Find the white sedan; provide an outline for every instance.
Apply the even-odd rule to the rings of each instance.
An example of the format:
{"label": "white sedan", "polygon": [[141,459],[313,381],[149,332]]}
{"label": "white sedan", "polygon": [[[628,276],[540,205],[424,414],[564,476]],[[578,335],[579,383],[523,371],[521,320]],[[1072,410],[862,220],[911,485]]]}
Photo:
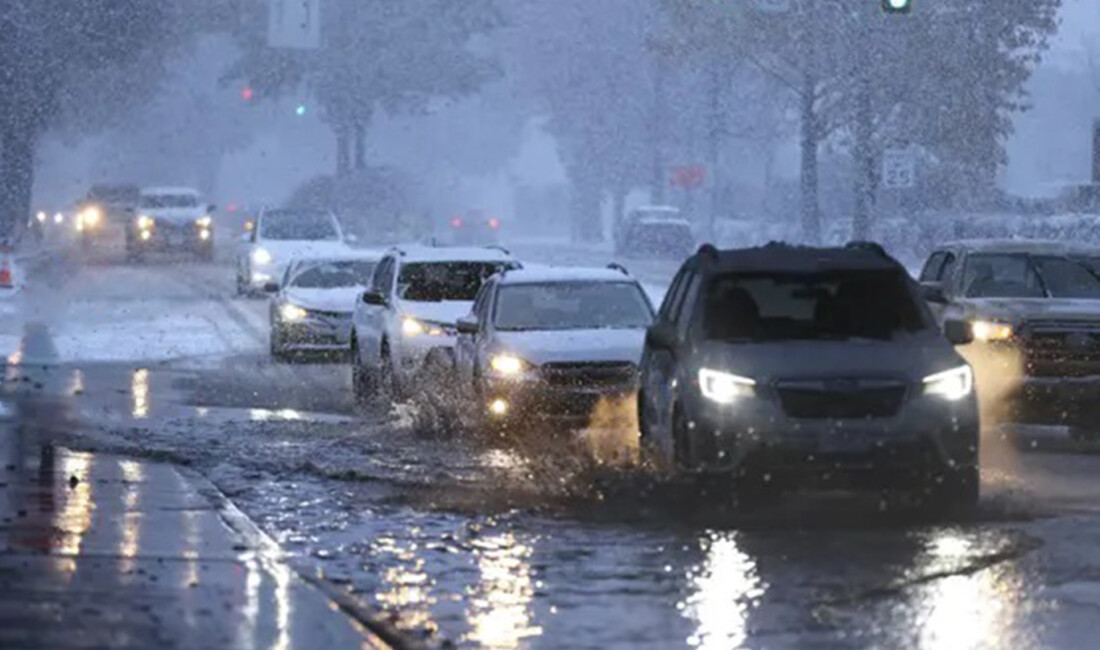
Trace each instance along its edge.
{"label": "white sedan", "polygon": [[289,209],[265,209],[260,213],[252,229],[242,237],[237,256],[236,286],[238,295],[256,294],[266,289],[269,284],[279,282],[292,259],[299,258],[339,257],[353,251],[348,245],[343,231],[334,214],[323,210]]}

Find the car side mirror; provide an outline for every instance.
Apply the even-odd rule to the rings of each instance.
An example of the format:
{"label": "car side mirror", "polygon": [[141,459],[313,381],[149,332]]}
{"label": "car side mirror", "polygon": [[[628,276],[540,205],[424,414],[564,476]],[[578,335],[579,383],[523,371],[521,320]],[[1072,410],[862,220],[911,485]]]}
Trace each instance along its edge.
{"label": "car side mirror", "polygon": [[277,293],[280,289],[280,285],[275,282],[269,282],[264,284],[263,288],[264,292],[269,293]]}
{"label": "car side mirror", "polygon": [[974,338],[972,327],[968,322],[960,320],[949,320],[944,323],[943,329],[945,336],[950,343],[955,346],[967,345],[973,342]]}
{"label": "car side mirror", "polygon": [[380,293],[372,291],[365,291],[361,296],[361,301],[366,304],[376,306],[382,306],[386,304],[384,296]]}
{"label": "car side mirror", "polygon": [[668,350],[672,350],[679,346],[680,341],[674,327],[667,323],[658,323],[648,328],[646,335],[646,345],[657,349]]}
{"label": "car side mirror", "polygon": [[359,239],[357,235],[353,234],[346,234],[344,238],[346,242],[351,243],[358,243]]}
{"label": "car side mirror", "polygon": [[456,328],[459,334],[475,334],[480,330],[479,322],[476,317],[470,315],[460,318],[456,322]]}
{"label": "car side mirror", "polygon": [[947,304],[948,302],[944,289],[943,284],[939,282],[926,282],[921,284],[921,290],[922,296],[926,302],[937,304]]}

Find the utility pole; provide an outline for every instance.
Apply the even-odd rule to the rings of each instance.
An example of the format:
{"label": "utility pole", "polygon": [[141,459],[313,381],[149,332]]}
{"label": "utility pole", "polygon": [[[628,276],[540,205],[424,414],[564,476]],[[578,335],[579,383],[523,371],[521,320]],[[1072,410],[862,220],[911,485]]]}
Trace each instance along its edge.
{"label": "utility pole", "polygon": [[[853,238],[859,240],[869,239],[871,234],[871,208],[874,201],[875,173],[872,141],[874,116],[872,102],[873,83],[869,64],[865,63],[858,66],[860,72],[858,80],[855,117],[855,137],[853,162],[854,180],[854,211],[852,227]],[[857,21],[857,41],[861,46],[861,51],[854,54],[857,59],[865,49],[874,50],[873,36],[870,32],[869,17],[865,12],[857,12],[852,15]]]}
{"label": "utility pole", "polygon": [[801,192],[802,232],[804,240],[809,243],[818,243],[821,237],[820,211],[818,201],[818,192],[819,186],[818,167],[819,126],[816,105],[818,81],[817,68],[817,46],[819,23],[818,0],[809,0],[809,7],[805,17],[806,45],[804,50],[803,73],[801,99]]}
{"label": "utility pole", "polygon": [[654,90],[652,111],[651,138],[652,157],[651,202],[658,205],[665,203],[666,166],[664,158],[664,133],[666,125],[667,105],[666,89],[668,70],[668,44],[655,37],[650,39],[650,49],[653,54],[654,72]]}

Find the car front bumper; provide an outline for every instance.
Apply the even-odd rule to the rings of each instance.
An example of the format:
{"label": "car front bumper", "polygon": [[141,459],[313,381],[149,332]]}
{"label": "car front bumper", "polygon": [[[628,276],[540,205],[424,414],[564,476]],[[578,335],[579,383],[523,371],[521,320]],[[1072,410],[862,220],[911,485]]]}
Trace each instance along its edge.
{"label": "car front bumper", "polygon": [[[632,383],[597,386],[555,386],[539,379],[513,380],[490,378],[485,382],[482,394],[485,403],[480,405],[491,418],[512,423],[525,420],[546,420],[569,425],[584,426],[593,422],[601,405],[607,405],[610,409],[615,404],[633,398],[637,391],[636,385]],[[503,404],[502,411],[494,411],[493,403]]]}
{"label": "car front bumper", "polygon": [[203,228],[194,224],[178,225],[158,222],[151,228],[142,229],[134,227],[130,237],[133,243],[143,248],[161,250],[197,250],[213,246],[213,231],[209,228]]}
{"label": "car front bumper", "polygon": [[950,468],[977,466],[980,428],[976,397],[972,396],[954,403],[934,396],[920,396],[906,400],[893,416],[859,419],[796,418],[788,416],[779,403],[770,399],[748,398],[723,406],[697,396],[691,415],[693,442],[715,451],[709,462],[717,469],[752,468],[783,474],[818,475],[823,471],[841,474],[871,474],[914,471],[922,472],[931,467]]}
{"label": "car front bumper", "polygon": [[348,351],[350,342],[351,318],[334,318],[309,316],[301,320],[293,322],[278,321],[273,325],[272,334],[277,347],[284,351],[303,351],[329,352]]}
{"label": "car front bumper", "polygon": [[1100,430],[1100,376],[1086,377],[1025,377],[1018,387],[1009,392],[1005,409],[1006,419],[1022,423],[1048,425],[1091,426]]}

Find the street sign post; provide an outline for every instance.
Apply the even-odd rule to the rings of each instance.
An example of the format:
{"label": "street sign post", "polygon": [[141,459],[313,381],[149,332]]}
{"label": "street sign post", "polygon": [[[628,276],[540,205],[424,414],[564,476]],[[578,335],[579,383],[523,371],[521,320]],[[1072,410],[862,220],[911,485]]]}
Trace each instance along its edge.
{"label": "street sign post", "polygon": [[883,160],[882,179],[883,187],[890,189],[908,189],[914,187],[916,182],[916,162],[914,152],[910,149],[888,149],[883,152]]}
{"label": "street sign post", "polygon": [[321,44],[320,0],[269,0],[268,43],[270,47],[293,49],[318,49]]}

